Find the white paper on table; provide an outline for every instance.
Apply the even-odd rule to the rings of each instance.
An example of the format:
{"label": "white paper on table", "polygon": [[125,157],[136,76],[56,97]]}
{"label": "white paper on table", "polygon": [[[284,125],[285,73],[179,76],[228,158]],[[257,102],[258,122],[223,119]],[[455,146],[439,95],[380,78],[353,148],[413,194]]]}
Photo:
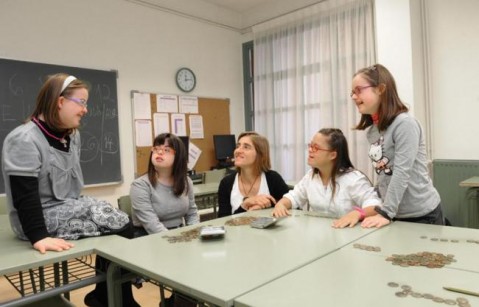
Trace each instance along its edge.
{"label": "white paper on table", "polygon": [[134,120],[141,119],[151,119],[151,107],[150,94],[146,93],[140,93],[137,92],[133,93],[133,106]]}
{"label": "white paper on table", "polygon": [[176,135],[179,136],[186,136],[186,125],[185,114],[171,114],[171,132]]}
{"label": "white paper on table", "polygon": [[151,120],[135,120],[135,134],[136,146],[139,147],[152,146],[152,138],[151,131],[152,125]]}
{"label": "white paper on table", "polygon": [[162,133],[169,133],[170,129],[169,114],[165,113],[154,113],[153,116],[154,138],[155,137]]}
{"label": "white paper on table", "polygon": [[179,96],[179,112],[182,113],[198,113],[198,97],[194,96]]}
{"label": "white paper on table", "polygon": [[178,96],[174,95],[163,95],[159,94],[156,96],[157,108],[157,112],[170,113],[178,113]]}
{"label": "white paper on table", "polygon": [[189,146],[188,166],[189,171],[190,170],[194,169],[195,166],[202,152],[200,148],[190,141]]}
{"label": "white paper on table", "polygon": [[204,129],[203,124],[202,115],[190,115],[189,117],[190,131],[190,138],[193,139],[204,139]]}

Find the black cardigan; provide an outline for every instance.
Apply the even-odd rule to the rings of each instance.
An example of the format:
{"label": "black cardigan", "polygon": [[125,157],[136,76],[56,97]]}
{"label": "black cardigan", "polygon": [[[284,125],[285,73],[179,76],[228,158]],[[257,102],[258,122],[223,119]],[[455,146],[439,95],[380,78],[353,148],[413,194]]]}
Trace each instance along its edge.
{"label": "black cardigan", "polygon": [[[222,217],[231,215],[232,208],[230,198],[231,200],[231,193],[237,172],[235,171],[222,179],[219,186],[218,193],[218,205],[219,203],[218,217]],[[288,193],[289,187],[283,179],[280,174],[272,170],[268,170],[270,171],[265,172],[266,179],[270,195],[274,197],[278,201],[282,198],[284,194]],[[235,214],[246,211],[240,206],[234,213]]]}

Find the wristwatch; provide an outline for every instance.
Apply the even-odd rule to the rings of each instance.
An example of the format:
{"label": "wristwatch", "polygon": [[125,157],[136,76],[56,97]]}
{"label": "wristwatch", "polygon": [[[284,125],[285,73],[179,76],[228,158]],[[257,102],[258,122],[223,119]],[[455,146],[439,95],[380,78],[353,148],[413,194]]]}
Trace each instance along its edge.
{"label": "wristwatch", "polygon": [[391,221],[391,219],[385,211],[379,206],[375,206],[374,209],[376,212],[388,220]]}

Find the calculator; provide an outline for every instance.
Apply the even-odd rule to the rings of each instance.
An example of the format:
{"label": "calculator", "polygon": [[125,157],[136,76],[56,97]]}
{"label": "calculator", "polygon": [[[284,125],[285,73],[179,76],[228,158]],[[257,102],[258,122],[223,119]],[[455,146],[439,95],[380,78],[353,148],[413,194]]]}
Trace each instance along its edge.
{"label": "calculator", "polygon": [[209,239],[225,237],[224,236],[226,232],[226,231],[224,226],[202,226],[200,232],[200,237],[203,239]]}
{"label": "calculator", "polygon": [[278,218],[270,217],[258,217],[257,219],[251,222],[250,226],[254,228],[258,228],[262,229],[267,228],[273,225],[279,220]]}

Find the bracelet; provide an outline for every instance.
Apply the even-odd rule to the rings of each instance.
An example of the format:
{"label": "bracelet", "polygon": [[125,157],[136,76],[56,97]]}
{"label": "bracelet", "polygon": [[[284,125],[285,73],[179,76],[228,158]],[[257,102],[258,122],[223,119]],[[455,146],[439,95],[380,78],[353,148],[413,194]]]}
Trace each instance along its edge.
{"label": "bracelet", "polygon": [[364,209],[360,208],[362,207],[354,206],[353,209],[358,212],[360,213],[359,221],[362,221],[365,217],[365,213]]}
{"label": "bracelet", "polygon": [[391,221],[391,219],[386,212],[382,210],[380,206],[375,206],[374,209],[376,212],[388,220]]}

